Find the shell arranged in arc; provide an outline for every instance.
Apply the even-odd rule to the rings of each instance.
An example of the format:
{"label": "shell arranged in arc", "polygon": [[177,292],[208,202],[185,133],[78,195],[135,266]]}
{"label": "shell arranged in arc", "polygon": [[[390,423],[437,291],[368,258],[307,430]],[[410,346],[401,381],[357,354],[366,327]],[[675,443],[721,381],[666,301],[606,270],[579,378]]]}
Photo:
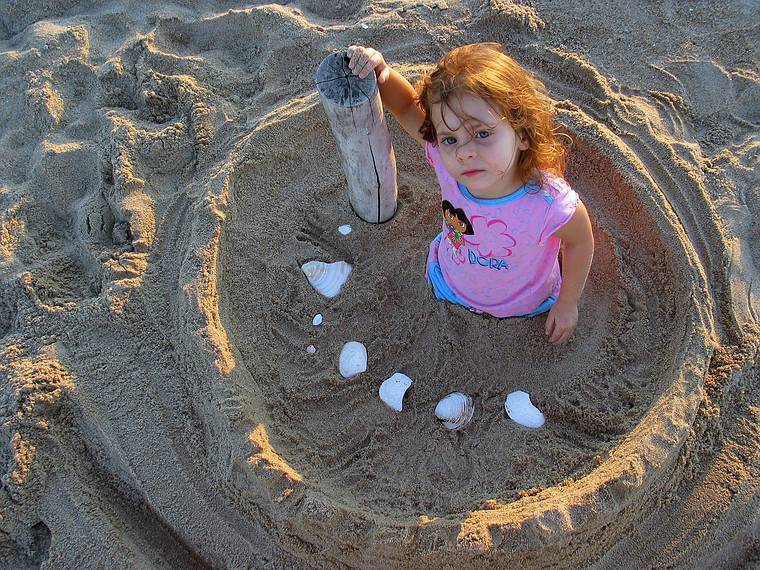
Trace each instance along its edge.
{"label": "shell arranged in arc", "polygon": [[368,357],[366,348],[362,343],[355,341],[350,341],[344,344],[339,357],[339,372],[345,378],[350,378],[367,370]]}
{"label": "shell arranged in arc", "polygon": [[337,295],[348,278],[352,270],[351,265],[343,261],[329,263],[313,260],[304,264],[301,268],[307,279],[314,289],[326,297],[331,298]]}
{"label": "shell arranged in arc", "polygon": [[531,403],[529,394],[523,391],[515,391],[507,395],[505,402],[505,409],[509,418],[519,424],[529,428],[539,428],[544,424],[545,420],[544,416],[540,410]]}
{"label": "shell arranged in arc", "polygon": [[402,411],[402,403],[404,395],[413,382],[407,375],[397,372],[383,382],[379,389],[379,396],[383,402],[396,412]]}
{"label": "shell arranged in arc", "polygon": [[438,419],[442,421],[445,428],[452,430],[459,430],[466,426],[472,418],[474,411],[474,404],[471,397],[461,392],[452,392],[439,401],[435,409],[435,414]]}

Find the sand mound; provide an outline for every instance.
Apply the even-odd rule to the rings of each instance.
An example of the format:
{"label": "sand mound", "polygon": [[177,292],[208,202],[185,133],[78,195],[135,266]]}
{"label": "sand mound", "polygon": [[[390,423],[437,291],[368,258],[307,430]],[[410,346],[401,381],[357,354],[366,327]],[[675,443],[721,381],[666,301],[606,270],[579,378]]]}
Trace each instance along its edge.
{"label": "sand mound", "polygon": [[[0,8],[0,92],[7,103],[0,111],[0,374],[2,382],[3,563],[9,567],[70,566],[221,567],[321,567],[549,565],[691,564],[697,559],[739,565],[756,557],[758,493],[758,247],[758,76],[741,54],[752,44],[740,8],[723,7],[724,28],[709,27],[702,13],[665,15],[672,52],[696,29],[707,39],[702,56],[662,57],[644,32],[628,48],[645,64],[632,65],[609,45],[619,32],[601,12],[579,33],[571,8],[490,1],[466,3],[304,3],[227,9],[183,3],[148,8],[124,2],[84,12],[71,3]],[[376,45],[410,77],[452,45],[487,39],[501,41],[548,85],[560,108],[560,121],[573,137],[567,176],[592,214],[597,250],[574,342],[555,349],[543,337],[543,319],[487,319],[435,301],[422,276],[428,243],[437,230],[437,186],[422,154],[391,121],[398,165],[399,209],[393,220],[378,226],[362,222],[351,212],[334,142],[314,89],[313,74],[324,55],[357,41]],[[310,259],[349,261],[355,268],[341,295],[322,299],[307,283],[299,266]],[[464,432],[445,432],[432,414],[436,401],[452,390],[465,390],[475,398],[475,418]],[[506,393],[526,389],[548,419],[541,430],[521,429],[503,415]],[[369,350],[369,372],[345,381],[336,371],[339,349],[348,340],[361,340]],[[415,379],[399,415],[388,410],[376,395],[381,382],[398,370]],[[619,9],[625,26],[639,26],[642,16]],[[722,480],[733,490],[725,502],[711,489]],[[348,237],[336,231],[345,222],[354,226]],[[326,318],[319,328],[310,324],[318,311]],[[736,43],[723,45],[728,28]]]}

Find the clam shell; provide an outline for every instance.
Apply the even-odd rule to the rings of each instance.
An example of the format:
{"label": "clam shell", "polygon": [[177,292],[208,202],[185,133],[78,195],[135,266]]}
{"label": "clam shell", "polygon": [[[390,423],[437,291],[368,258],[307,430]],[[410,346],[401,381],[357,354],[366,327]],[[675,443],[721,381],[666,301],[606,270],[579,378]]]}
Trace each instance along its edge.
{"label": "clam shell", "polygon": [[379,389],[379,395],[382,401],[392,409],[397,412],[402,411],[402,401],[406,391],[412,384],[412,380],[405,374],[397,372],[383,382]]}
{"label": "clam shell", "polygon": [[352,230],[352,226],[348,224],[346,224],[338,227],[338,231],[344,236],[350,234]]}
{"label": "clam shell", "polygon": [[323,321],[323,317],[321,314],[317,313],[313,318],[312,323],[315,327],[316,326],[320,325]]}
{"label": "clam shell", "polygon": [[362,343],[355,341],[350,341],[344,344],[339,357],[339,372],[345,378],[350,378],[367,370],[367,365],[368,357],[366,348]]}
{"label": "clam shell", "polygon": [[340,292],[341,288],[348,278],[352,270],[352,266],[343,261],[328,263],[317,261],[309,261],[301,267],[309,282],[318,292],[326,297],[331,298],[336,296]]}
{"label": "clam shell", "polygon": [[523,391],[516,391],[511,393],[506,397],[505,408],[507,415],[514,421],[519,424],[529,428],[537,428],[542,426],[545,421],[544,415],[531,403],[529,394]]}
{"label": "clam shell", "polygon": [[444,427],[451,430],[459,430],[466,426],[472,418],[474,411],[474,405],[471,397],[461,392],[452,392],[439,401],[435,409],[435,414],[437,418],[443,422]]}

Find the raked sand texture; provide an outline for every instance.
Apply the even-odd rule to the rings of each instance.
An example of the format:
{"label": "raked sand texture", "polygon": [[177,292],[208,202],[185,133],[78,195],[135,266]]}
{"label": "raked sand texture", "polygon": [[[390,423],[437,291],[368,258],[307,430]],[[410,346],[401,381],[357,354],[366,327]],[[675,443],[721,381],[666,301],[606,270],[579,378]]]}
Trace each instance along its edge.
{"label": "raked sand texture", "polygon": [[[3,568],[532,568],[750,567],[760,563],[760,54],[760,5],[754,2],[582,2],[538,0],[526,5],[501,0],[292,2],[285,5],[212,1],[87,3],[10,0],[0,3],[0,477],[0,560]],[[398,167],[399,208],[392,220],[382,225],[365,224],[352,213],[337,150],[313,81],[322,58],[353,43],[373,45],[411,79],[452,46],[498,40],[551,90],[563,128],[572,136],[566,175],[591,212],[597,247],[575,338],[562,349],[546,343],[543,318],[496,320],[435,301],[422,276],[427,247],[439,224],[438,189],[420,149],[389,119]],[[340,294],[329,300],[310,287],[300,266],[312,260],[349,262],[354,268]],[[452,390],[472,395],[476,412],[464,431],[448,432],[432,414],[438,401]],[[505,415],[504,398],[524,390],[547,420],[540,429],[522,428]],[[345,380],[337,371],[340,348],[353,339],[368,347],[369,371]],[[397,371],[414,379],[398,414],[378,398],[378,386]]]}

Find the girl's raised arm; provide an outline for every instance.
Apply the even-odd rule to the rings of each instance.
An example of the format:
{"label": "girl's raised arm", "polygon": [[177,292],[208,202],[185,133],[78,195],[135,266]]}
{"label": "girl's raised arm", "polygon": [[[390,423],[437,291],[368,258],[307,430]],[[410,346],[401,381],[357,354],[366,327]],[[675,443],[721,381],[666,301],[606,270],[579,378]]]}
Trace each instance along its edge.
{"label": "girl's raised arm", "polygon": [[413,87],[404,77],[387,65],[381,53],[372,48],[355,45],[348,47],[349,67],[353,73],[361,78],[365,78],[371,71],[375,72],[383,105],[388,108],[405,131],[423,146],[425,142],[419,131],[424,119],[424,114],[416,102],[416,92]]}

